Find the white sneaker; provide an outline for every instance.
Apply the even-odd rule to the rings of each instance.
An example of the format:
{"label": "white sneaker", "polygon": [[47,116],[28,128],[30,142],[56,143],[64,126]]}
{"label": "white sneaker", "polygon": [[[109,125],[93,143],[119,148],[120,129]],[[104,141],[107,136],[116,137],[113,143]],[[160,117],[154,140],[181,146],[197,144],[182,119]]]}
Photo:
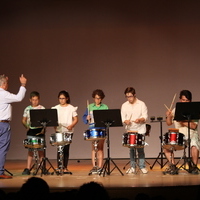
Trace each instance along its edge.
{"label": "white sneaker", "polygon": [[126,171],[126,175],[127,174],[135,173],[135,168],[132,167],[130,168]]}
{"label": "white sneaker", "polygon": [[142,168],[141,170],[143,174],[147,174],[148,172],[149,171],[145,168]]}

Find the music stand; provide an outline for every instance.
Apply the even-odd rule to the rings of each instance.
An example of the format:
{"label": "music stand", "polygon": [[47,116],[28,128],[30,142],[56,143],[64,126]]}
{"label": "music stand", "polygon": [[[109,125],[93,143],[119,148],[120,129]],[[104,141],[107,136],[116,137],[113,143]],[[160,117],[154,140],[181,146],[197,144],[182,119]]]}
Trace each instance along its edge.
{"label": "music stand", "polygon": [[[95,127],[104,127],[106,128],[107,140],[107,157],[105,162],[99,174],[100,176],[103,171],[103,177],[107,171],[107,176],[108,174],[109,176],[116,167],[121,174],[122,175],[124,175],[116,164],[110,157],[110,146],[109,131],[109,127],[119,127],[124,125],[122,125],[121,114],[120,109],[109,109],[105,110],[95,110],[93,111]],[[114,165],[114,167],[111,171],[110,168],[110,160]]]}
{"label": "music stand", "polygon": [[[56,170],[50,162],[48,158],[46,156],[46,148],[45,131],[47,126],[58,126],[58,122],[57,109],[33,109],[31,110],[30,111],[30,115],[31,127],[43,127],[44,135],[44,145],[45,143],[44,152],[44,157],[40,163],[34,175],[36,175],[39,169],[41,168],[41,177],[43,173],[44,174],[46,175],[49,174],[49,170],[52,168],[57,175],[57,171]],[[46,161],[49,163],[50,167],[47,171],[46,167]]]}
{"label": "music stand", "polygon": [[188,123],[188,157],[185,157],[184,163],[178,168],[180,168],[184,165],[188,164],[188,165],[189,168],[187,170],[185,166],[184,169],[190,173],[191,173],[195,166],[198,170],[199,170],[195,164],[193,162],[190,157],[190,144],[191,146],[190,141],[191,143],[190,136],[190,124],[191,120],[199,120],[200,118],[200,102],[177,102],[176,105],[175,115],[174,120],[179,121],[187,121]]}
{"label": "music stand", "polygon": [[[153,121],[155,120],[151,120],[151,123],[155,122],[159,122],[160,124],[160,137],[159,135],[160,141],[160,151],[156,159],[152,165],[151,164],[150,169],[154,169],[153,168],[156,163],[157,162],[160,166],[161,169],[166,165],[168,161],[164,163],[163,161],[164,157],[163,158],[164,154],[162,146],[163,142],[163,133],[162,122],[164,122],[166,121],[158,118],[157,119],[159,120]],[[159,161],[160,158],[160,163]]]}

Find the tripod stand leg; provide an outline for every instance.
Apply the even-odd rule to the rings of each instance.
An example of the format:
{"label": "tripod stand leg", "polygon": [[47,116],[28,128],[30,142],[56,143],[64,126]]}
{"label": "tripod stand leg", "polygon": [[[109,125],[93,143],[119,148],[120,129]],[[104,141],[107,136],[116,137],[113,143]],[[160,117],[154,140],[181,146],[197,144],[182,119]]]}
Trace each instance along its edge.
{"label": "tripod stand leg", "polygon": [[5,168],[4,171],[5,171],[12,176],[13,176],[13,174],[7,170]]}
{"label": "tripod stand leg", "polygon": [[105,177],[105,174],[110,175],[108,171],[107,172],[108,162],[110,161],[106,160],[102,168],[99,173],[99,175],[100,177],[103,172],[103,177]]}
{"label": "tripod stand leg", "polygon": [[[167,160],[163,165],[163,155],[166,155],[162,152],[160,152],[157,157],[152,166],[150,166],[150,169],[153,169],[154,165],[157,163],[160,165],[161,169],[169,162]],[[161,163],[157,160],[160,159],[161,159]]]}
{"label": "tripod stand leg", "polygon": [[111,171],[111,172],[116,168],[117,168],[119,172],[120,172],[122,176],[124,175],[116,164],[111,158],[111,161],[114,165],[115,166]]}

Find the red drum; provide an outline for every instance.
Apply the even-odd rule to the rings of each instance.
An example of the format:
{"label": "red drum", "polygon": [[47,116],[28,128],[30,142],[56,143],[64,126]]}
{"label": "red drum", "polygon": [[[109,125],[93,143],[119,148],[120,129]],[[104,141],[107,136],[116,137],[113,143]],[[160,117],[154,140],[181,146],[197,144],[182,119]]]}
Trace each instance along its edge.
{"label": "red drum", "polygon": [[172,129],[174,128],[170,129],[169,130],[168,132],[164,134],[163,139],[163,148],[171,150],[181,150],[185,148],[186,146],[186,140],[184,134],[181,133],[180,134],[178,129]]}
{"label": "red drum", "polygon": [[137,134],[139,133],[135,131],[131,131],[133,132],[128,132],[123,134],[122,139],[122,145],[126,147],[131,147],[140,148],[144,147],[145,143],[145,136],[141,134]]}

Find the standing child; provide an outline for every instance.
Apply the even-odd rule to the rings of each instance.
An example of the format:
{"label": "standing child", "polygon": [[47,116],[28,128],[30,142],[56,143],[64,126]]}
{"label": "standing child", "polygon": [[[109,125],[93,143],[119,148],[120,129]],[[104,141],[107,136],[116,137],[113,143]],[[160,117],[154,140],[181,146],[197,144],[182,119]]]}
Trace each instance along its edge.
{"label": "standing child", "polygon": [[[72,106],[70,103],[70,96],[68,92],[66,91],[60,91],[58,95],[59,104],[51,108],[56,109],[57,109],[58,117],[58,125],[59,126],[55,127],[55,131],[59,133],[69,132],[72,133],[74,132],[74,128],[78,121],[77,107]],[[65,174],[69,173],[68,168],[67,170],[68,165],[69,155],[70,144],[66,145],[65,145],[63,149],[63,157],[64,157],[63,162],[64,170],[63,168],[63,173]],[[59,154],[57,154],[58,167],[59,169]]]}
{"label": "standing child", "polygon": [[[102,103],[102,102],[105,97],[105,96],[104,92],[100,89],[97,89],[93,91],[92,96],[94,100],[94,103],[89,104],[88,107],[85,112],[82,119],[85,124],[89,124],[89,129],[98,129],[102,127],[95,127],[93,114],[93,110],[104,110],[108,109],[108,107],[107,105]],[[98,162],[97,164],[98,166],[94,165],[96,164],[95,161],[96,160],[95,155],[96,154],[94,146],[92,142],[92,163],[93,167],[90,171],[90,173],[97,173],[101,172],[103,164],[104,153],[103,149],[104,147],[104,143],[105,139],[102,139],[98,141],[97,150],[97,158]]]}
{"label": "standing child", "polygon": [[[27,132],[27,139],[31,141],[34,137],[34,139],[44,141],[44,131],[42,126],[40,127],[31,127],[30,114],[30,110],[33,109],[45,109],[44,106],[40,105],[39,103],[40,99],[40,95],[39,92],[35,91],[34,91],[30,93],[30,98],[29,98],[31,105],[30,105],[25,108],[23,116],[22,121],[23,126],[26,128]],[[34,153],[33,151],[36,150],[33,148],[28,148],[27,166],[22,173],[22,175],[30,175],[31,165],[33,159]],[[39,159],[41,162],[44,157],[44,148],[38,148],[37,151],[38,151]]]}

